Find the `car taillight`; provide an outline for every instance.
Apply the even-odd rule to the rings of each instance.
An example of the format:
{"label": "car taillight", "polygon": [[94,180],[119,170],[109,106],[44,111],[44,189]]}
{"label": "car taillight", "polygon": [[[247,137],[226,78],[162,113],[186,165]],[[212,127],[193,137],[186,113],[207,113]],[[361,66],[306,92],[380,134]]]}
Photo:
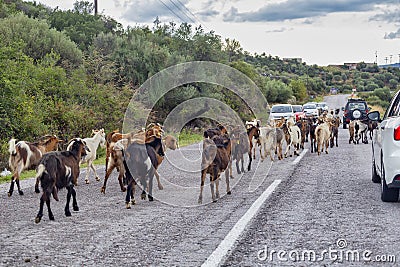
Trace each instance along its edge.
{"label": "car taillight", "polygon": [[398,126],[394,129],[394,140],[399,141],[400,139],[400,125]]}

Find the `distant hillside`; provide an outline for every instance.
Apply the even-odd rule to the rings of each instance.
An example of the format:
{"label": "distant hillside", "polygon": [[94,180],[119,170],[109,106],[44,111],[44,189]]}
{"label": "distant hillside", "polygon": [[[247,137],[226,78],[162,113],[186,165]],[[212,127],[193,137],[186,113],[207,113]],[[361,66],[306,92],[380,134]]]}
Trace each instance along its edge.
{"label": "distant hillside", "polygon": [[400,63],[395,63],[393,64],[379,65],[379,68],[390,68],[388,67],[396,68],[400,68]]}

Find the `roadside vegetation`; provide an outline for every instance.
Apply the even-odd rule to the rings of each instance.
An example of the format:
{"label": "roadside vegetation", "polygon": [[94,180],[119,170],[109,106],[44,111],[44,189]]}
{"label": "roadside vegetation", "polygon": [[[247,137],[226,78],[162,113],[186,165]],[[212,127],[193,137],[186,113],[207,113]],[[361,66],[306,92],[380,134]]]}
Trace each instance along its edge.
{"label": "roadside vegetation", "polygon": [[[17,0],[0,0],[0,168],[6,167],[8,158],[7,143],[11,137],[21,140],[33,141],[46,134],[54,134],[66,140],[76,137],[88,137],[93,129],[105,128],[106,132],[121,128],[125,111],[132,96],[142,83],[162,69],[180,63],[191,61],[213,61],[229,65],[244,73],[254,81],[270,103],[303,103],[329,93],[333,87],[340,93],[349,93],[355,86],[358,92],[369,92],[367,101],[371,104],[385,108],[391,95],[399,89],[400,69],[381,69],[374,65],[359,62],[354,70],[347,66],[327,66],[308,65],[296,59],[284,60],[266,53],[252,54],[244,50],[238,41],[233,39],[223,39],[214,32],[185,23],[163,22],[156,20],[152,27],[144,26],[125,27],[113,19],[102,14],[94,16],[92,3],[87,1],[77,1],[72,10],[65,11],[32,2]],[[169,111],[187,99],[203,96],[211,96],[228,104],[245,120],[252,120],[252,115],[237,96],[216,85],[200,83],[193,83],[174,90],[159,101],[154,109],[152,120],[162,123]],[[202,138],[185,131],[183,143]],[[194,120],[188,128],[199,127]]]}

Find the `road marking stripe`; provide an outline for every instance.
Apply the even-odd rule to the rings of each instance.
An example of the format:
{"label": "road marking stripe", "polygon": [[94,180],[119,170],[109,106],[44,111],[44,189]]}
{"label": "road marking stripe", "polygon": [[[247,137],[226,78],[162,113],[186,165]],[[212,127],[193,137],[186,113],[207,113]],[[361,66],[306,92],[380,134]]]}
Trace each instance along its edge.
{"label": "road marking stripe", "polygon": [[214,251],[202,265],[202,267],[214,267],[220,265],[227,254],[232,248],[235,242],[240,236],[243,232],[251,220],[258,212],[261,207],[266,200],[273,192],[281,182],[283,180],[275,180],[261,195],[252,205],[247,211],[240,219],[230,231]]}
{"label": "road marking stripe", "polygon": [[308,151],[308,149],[304,149],[300,155],[292,162],[292,165],[294,165],[298,163],[304,156]]}

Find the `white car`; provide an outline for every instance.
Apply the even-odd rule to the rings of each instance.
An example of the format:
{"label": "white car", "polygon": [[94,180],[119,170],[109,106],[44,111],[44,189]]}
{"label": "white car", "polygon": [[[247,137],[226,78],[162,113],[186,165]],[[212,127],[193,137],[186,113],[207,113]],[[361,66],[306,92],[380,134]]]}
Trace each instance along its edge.
{"label": "white car", "polygon": [[367,115],[370,120],[378,122],[378,124],[374,132],[372,143],[373,152],[372,161],[372,181],[376,183],[381,183],[381,199],[385,202],[397,202],[399,198],[400,178],[400,97],[399,91],[393,98],[382,119],[381,119],[378,111],[371,112]]}
{"label": "white car", "polygon": [[326,102],[318,102],[320,103],[316,103],[318,109],[321,109],[321,112],[326,111],[330,110],[329,109],[329,108]]}
{"label": "white car", "polygon": [[307,103],[303,105],[303,112],[304,112],[306,117],[318,116],[319,114],[318,108],[317,108],[316,104],[312,103]]}
{"label": "white car", "polygon": [[270,111],[270,120],[277,119],[283,117],[287,119],[291,117],[294,117],[294,113],[293,108],[291,104],[275,104],[277,105],[273,105]]}

